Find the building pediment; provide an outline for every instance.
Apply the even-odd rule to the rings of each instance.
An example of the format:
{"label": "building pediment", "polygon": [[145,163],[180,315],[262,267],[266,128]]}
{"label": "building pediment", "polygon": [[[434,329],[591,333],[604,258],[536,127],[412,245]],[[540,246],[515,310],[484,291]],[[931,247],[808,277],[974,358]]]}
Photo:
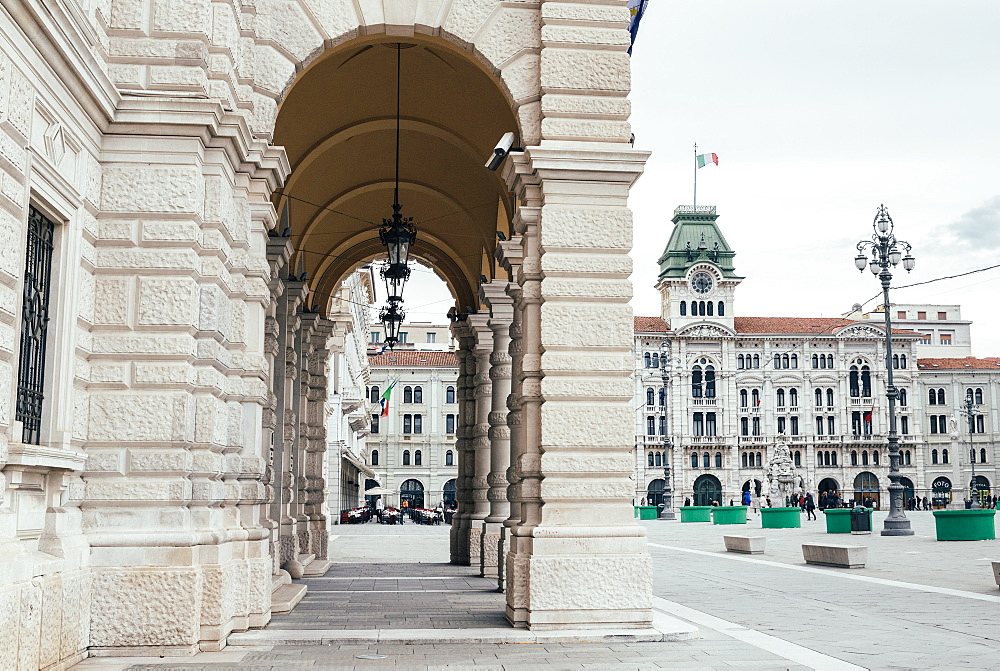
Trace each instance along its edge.
{"label": "building pediment", "polygon": [[733,337],[737,334],[732,330],[717,323],[708,323],[702,322],[693,324],[680,328],[677,332],[678,336],[690,338],[726,338]]}
{"label": "building pediment", "polygon": [[885,330],[866,324],[853,324],[840,329],[836,334],[838,338],[846,339],[849,338],[853,339],[864,338],[883,339],[885,336]]}

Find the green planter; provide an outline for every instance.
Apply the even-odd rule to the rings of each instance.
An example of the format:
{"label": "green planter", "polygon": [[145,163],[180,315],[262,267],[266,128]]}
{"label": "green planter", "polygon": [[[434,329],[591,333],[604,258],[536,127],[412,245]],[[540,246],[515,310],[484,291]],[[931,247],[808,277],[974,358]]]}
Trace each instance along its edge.
{"label": "green planter", "polygon": [[[823,511],[825,516],[827,533],[851,533],[851,514],[852,510],[849,508],[832,508]],[[868,509],[869,523],[869,528],[874,529],[872,525],[872,515],[873,509]]]}
{"label": "green planter", "polygon": [[798,507],[774,507],[761,509],[762,528],[797,528],[801,527],[801,509]]}
{"label": "green planter", "polygon": [[655,506],[635,506],[635,517],[641,520],[653,520],[658,518],[658,508]]}
{"label": "green planter", "polygon": [[710,522],[712,506],[680,506],[681,523],[704,522]]}
{"label": "green planter", "polygon": [[972,510],[938,510],[933,512],[936,525],[936,535],[938,541],[958,541],[991,540],[996,539],[994,519],[997,509],[974,509]]}
{"label": "green planter", "polygon": [[712,518],[713,524],[718,525],[743,524],[747,523],[747,506],[727,506],[725,507],[716,507],[712,508]]}

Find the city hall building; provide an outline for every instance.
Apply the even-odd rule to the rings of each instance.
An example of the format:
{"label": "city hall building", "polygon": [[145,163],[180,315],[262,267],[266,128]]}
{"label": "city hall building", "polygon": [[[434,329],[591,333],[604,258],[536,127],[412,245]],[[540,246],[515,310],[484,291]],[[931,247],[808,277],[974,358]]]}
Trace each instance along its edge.
{"label": "city hall building", "polygon": [[18,0],[0,3],[0,551],[0,657],[26,669],[66,665],[89,655],[182,655],[223,648],[230,633],[265,626],[290,576],[323,569],[333,510],[371,475],[361,454],[371,425],[362,367],[345,351],[357,337],[341,288],[356,269],[386,255],[378,230],[385,220],[414,218],[417,236],[409,255],[438,271],[455,295],[457,513],[449,542],[452,562],[501,576],[510,625],[535,629],[649,629],[652,620],[650,555],[631,510],[633,461],[631,268],[632,216],[626,200],[649,155],[630,144],[629,13],[623,0],[508,2],[487,0]]}

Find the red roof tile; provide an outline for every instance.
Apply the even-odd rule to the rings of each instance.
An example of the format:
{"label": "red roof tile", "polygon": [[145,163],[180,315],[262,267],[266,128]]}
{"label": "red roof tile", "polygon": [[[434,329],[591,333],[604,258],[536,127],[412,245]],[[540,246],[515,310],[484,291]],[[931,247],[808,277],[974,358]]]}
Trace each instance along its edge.
{"label": "red roof tile", "polygon": [[918,369],[925,370],[965,370],[969,369],[988,370],[1000,370],[1000,358],[996,357],[987,357],[983,358],[969,357],[963,357],[959,358],[921,358],[917,360]]}
{"label": "red roof tile", "polygon": [[[848,326],[867,323],[840,317],[835,318],[811,317],[734,317],[735,330],[739,333],[758,334],[776,334],[780,333],[817,335],[826,333],[833,334]],[[920,336],[920,334],[907,330],[893,329],[893,334]],[[870,325],[878,327],[878,323]]]}
{"label": "red roof tile", "polygon": [[402,368],[429,367],[459,368],[456,355],[452,352],[412,351],[388,351],[380,355],[372,356],[368,359],[370,366],[386,368],[398,367]]}
{"label": "red roof tile", "polygon": [[634,330],[637,332],[648,332],[665,333],[670,330],[669,323],[658,317],[650,317],[636,316],[634,319]]}

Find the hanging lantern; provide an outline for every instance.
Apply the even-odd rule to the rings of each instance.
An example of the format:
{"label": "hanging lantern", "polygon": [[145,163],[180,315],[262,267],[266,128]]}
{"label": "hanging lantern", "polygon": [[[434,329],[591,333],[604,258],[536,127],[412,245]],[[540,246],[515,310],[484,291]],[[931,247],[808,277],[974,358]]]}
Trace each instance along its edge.
{"label": "hanging lantern", "polygon": [[402,308],[402,300],[389,300],[386,306],[382,307],[379,314],[379,320],[384,324],[386,331],[384,342],[391,348],[397,344],[399,328],[405,317],[405,312]]}

